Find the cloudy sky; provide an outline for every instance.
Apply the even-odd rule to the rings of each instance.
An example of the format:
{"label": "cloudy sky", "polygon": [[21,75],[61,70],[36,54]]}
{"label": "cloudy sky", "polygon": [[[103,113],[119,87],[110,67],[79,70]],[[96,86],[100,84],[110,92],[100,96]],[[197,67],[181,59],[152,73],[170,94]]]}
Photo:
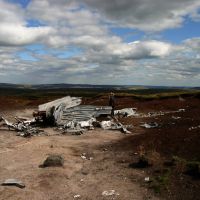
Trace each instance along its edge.
{"label": "cloudy sky", "polygon": [[152,85],[187,86],[200,86],[200,0],[0,0],[0,82],[35,84],[42,83],[68,83],[109,84]]}

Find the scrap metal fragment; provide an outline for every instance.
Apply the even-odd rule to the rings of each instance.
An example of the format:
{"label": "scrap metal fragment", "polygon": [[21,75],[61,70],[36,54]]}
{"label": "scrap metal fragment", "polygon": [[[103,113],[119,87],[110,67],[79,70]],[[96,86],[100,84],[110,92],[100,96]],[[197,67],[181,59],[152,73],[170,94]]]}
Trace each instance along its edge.
{"label": "scrap metal fragment", "polygon": [[19,180],[15,179],[9,179],[5,180],[2,184],[4,186],[15,186],[21,188],[25,188],[25,186],[23,182]]}
{"label": "scrap metal fragment", "polygon": [[152,128],[157,128],[158,126],[159,125],[155,122],[151,122],[149,123],[145,123],[139,126],[146,128],[149,128],[147,129]]}
{"label": "scrap metal fragment", "polygon": [[115,195],[118,196],[120,194],[115,192],[117,191],[113,190],[107,190],[109,191],[104,191],[102,192],[102,196],[111,196]]}
{"label": "scrap metal fragment", "polygon": [[105,130],[120,130],[124,133],[128,134],[131,133],[131,132],[127,130],[127,127],[129,126],[126,126],[119,122],[115,122],[112,120],[108,120],[110,121],[104,121],[100,122],[101,129],[102,128]]}
{"label": "scrap metal fragment", "polygon": [[64,105],[65,108],[68,108],[76,106],[81,104],[81,98],[75,97],[65,96],[67,97],[65,97],[58,99],[55,100],[44,104],[39,105],[39,111],[46,111],[53,107],[55,108],[55,111],[61,104]]}
{"label": "scrap metal fragment", "polygon": [[115,110],[114,113],[116,115],[123,115],[124,117],[135,116],[139,116],[139,114],[135,111],[138,109],[134,108],[126,108],[119,110]]}
{"label": "scrap metal fragment", "polygon": [[3,117],[2,116],[2,120],[6,123],[4,124],[10,129],[8,130],[12,129],[18,132],[22,132],[19,134],[18,135],[25,137],[29,137],[29,136],[37,134],[43,130],[40,130],[31,126],[31,123],[35,120],[24,121],[18,120],[18,122],[14,123],[12,123],[7,120]]}

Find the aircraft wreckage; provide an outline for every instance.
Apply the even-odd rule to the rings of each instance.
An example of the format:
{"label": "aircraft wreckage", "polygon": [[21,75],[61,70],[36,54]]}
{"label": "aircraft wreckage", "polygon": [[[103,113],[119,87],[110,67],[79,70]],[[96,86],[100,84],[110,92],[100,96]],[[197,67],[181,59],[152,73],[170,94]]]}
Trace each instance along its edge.
{"label": "aircraft wreckage", "polygon": [[[146,114],[141,113],[137,113],[135,108],[126,108],[119,110],[114,110],[114,117],[111,117],[112,106],[105,106],[83,105],[82,102],[82,98],[76,97],[67,96],[38,106],[38,111],[33,113],[34,118],[30,119],[22,117],[15,117],[16,122],[12,123],[3,117],[0,117],[0,122],[3,121],[5,126],[9,128],[9,130],[15,130],[20,136],[27,137],[34,135],[45,134],[44,129],[40,129],[40,125],[48,124],[54,127],[63,134],[68,133],[80,135],[85,131],[99,127],[103,129],[109,130],[119,130],[124,133],[132,133],[127,129],[132,127],[128,125],[124,125],[118,121],[117,116],[129,117],[130,116],[146,118],[153,116],[160,116],[171,113],[177,113],[184,112],[186,109],[179,109],[175,111],[167,111],[153,112]],[[146,128],[156,128],[160,125],[154,122],[141,124],[140,126]]]}
{"label": "aircraft wreckage", "polygon": [[[79,97],[75,97],[67,96],[62,98],[61,98],[38,106],[38,111],[33,113],[34,119],[30,119],[14,118],[18,121],[14,123],[9,122],[9,121],[2,117],[1,120],[5,122],[5,124],[9,129],[13,129],[18,132],[20,136],[24,136],[25,137],[37,134],[41,132],[37,127],[37,123],[47,123],[55,126],[64,133],[81,134],[85,131],[90,129],[94,129],[94,123],[100,127],[104,129],[120,130],[125,133],[131,133],[127,130],[128,126],[125,126],[116,119],[111,118],[111,114],[112,106],[100,106],[86,105],[82,105],[82,99]],[[136,112],[134,109],[129,109],[121,111],[128,116]],[[97,118],[102,116],[107,117],[108,120],[104,121],[98,121]],[[119,109],[116,113],[117,114],[121,113]]]}

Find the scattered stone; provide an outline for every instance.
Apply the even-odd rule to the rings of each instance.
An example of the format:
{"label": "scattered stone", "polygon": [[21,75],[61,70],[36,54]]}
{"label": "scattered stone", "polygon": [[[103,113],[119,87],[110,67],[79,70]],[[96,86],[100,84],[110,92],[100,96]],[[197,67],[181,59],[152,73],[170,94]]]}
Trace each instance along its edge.
{"label": "scattered stone", "polygon": [[53,154],[51,155],[49,155],[46,159],[42,165],[39,166],[41,167],[62,167],[64,164],[64,159],[61,155]]}
{"label": "scattered stone", "polygon": [[23,182],[16,179],[9,179],[5,180],[2,184],[4,186],[15,186],[21,188],[25,188],[25,186]]}
{"label": "scattered stone", "polygon": [[84,169],[80,172],[84,175],[88,175],[89,174],[89,170],[85,169]]}

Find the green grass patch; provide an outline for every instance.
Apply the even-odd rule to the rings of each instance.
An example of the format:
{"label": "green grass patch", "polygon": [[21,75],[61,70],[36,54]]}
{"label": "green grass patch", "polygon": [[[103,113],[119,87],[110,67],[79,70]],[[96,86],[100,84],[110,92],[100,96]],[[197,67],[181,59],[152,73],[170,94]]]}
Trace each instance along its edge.
{"label": "green grass patch", "polygon": [[150,183],[149,187],[154,190],[155,193],[161,193],[161,191],[167,189],[168,184],[169,184],[171,172],[171,170],[167,168],[167,169],[164,170],[160,175],[153,177],[151,182]]}

